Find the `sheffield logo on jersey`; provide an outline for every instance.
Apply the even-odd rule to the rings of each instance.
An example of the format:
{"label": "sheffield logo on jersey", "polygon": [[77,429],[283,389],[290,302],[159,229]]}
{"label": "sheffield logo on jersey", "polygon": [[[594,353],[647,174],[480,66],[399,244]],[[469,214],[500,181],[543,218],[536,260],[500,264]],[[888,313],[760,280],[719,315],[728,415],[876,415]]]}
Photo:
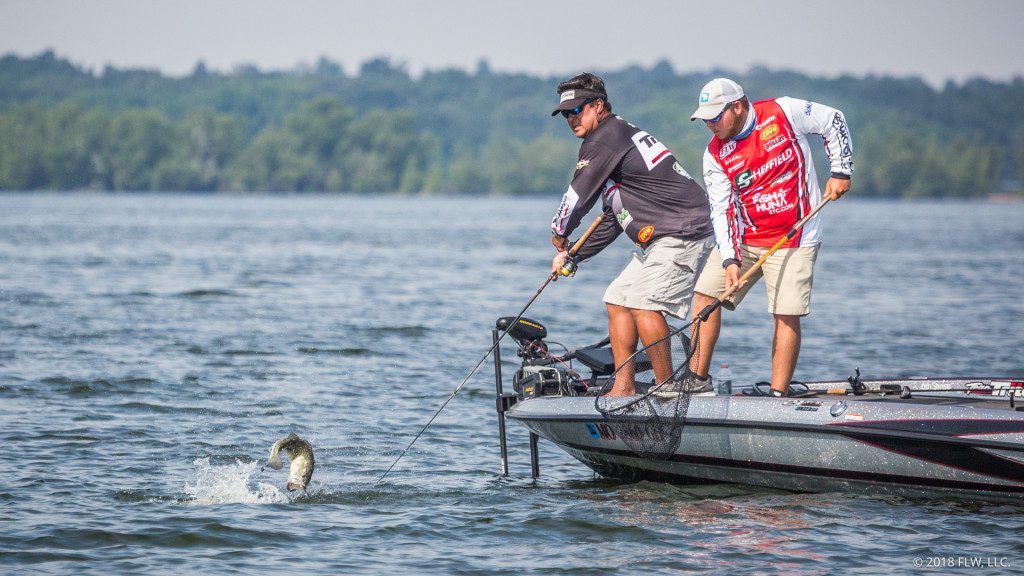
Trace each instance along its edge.
{"label": "sheffield logo on jersey", "polygon": [[743,171],[737,174],[733,182],[737,190],[742,190],[750,186],[753,180],[761,177],[770,171],[781,166],[785,163],[793,159],[794,152],[792,148],[785,150],[777,155],[772,157],[762,165],[756,168],[753,172],[749,169]]}
{"label": "sheffield logo on jersey", "polygon": [[736,189],[742,190],[750,186],[752,179],[752,174],[750,169],[748,169],[743,171],[736,175],[734,182]]}

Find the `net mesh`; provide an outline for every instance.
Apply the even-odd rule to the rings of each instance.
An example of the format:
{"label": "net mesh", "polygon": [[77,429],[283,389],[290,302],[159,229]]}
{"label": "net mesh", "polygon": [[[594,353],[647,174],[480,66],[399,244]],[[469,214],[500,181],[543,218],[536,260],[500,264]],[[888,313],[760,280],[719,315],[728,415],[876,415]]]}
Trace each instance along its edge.
{"label": "net mesh", "polygon": [[[689,367],[695,351],[686,332],[690,325],[670,330],[668,335],[640,349],[617,368],[595,401],[595,406],[612,432],[632,451],[642,458],[662,457],[674,453],[679,446],[691,397],[706,382],[699,380]],[[694,341],[699,341],[699,322],[693,332]]]}

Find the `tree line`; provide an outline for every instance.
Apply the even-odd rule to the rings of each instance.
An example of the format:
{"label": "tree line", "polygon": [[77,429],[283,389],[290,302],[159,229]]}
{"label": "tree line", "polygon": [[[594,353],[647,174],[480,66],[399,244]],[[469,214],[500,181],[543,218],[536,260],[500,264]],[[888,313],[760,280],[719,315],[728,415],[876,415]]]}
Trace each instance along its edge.
{"label": "tree line", "polygon": [[[106,68],[96,74],[46,52],[26,59],[11,55],[0,58],[0,190],[221,191],[526,194],[561,193],[570,177],[579,145],[560,118],[550,118],[559,78],[495,73],[482,61],[473,72],[453,69],[427,72],[416,78],[384,57],[365,62],[354,75],[329,60],[286,72],[262,72],[250,66],[213,74],[200,62],[188,77],[172,78],[150,70]],[[712,76],[726,75],[738,80],[753,99],[787,95],[815,100],[845,111],[855,143],[855,185],[858,195],[894,197],[974,197],[997,193],[1019,193],[1024,175],[1024,114],[1016,104],[1024,98],[1024,79],[1001,83],[978,79],[934,89],[919,79],[870,76],[822,78],[758,67],[742,74],[719,70],[680,74],[666,64],[602,71],[615,112],[665,141],[692,174],[699,175],[702,151],[711,135],[701,123],[688,121],[699,89]],[[825,170],[823,154],[818,157],[819,169]]]}

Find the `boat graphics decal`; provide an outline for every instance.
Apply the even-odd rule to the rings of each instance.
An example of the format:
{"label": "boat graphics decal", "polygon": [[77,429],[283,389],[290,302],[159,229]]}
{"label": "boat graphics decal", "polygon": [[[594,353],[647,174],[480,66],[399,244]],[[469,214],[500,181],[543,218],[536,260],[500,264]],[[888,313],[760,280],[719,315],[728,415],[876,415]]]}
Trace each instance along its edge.
{"label": "boat graphics decal", "polygon": [[822,404],[821,402],[812,400],[785,400],[782,405],[794,406],[796,411],[818,411]]}
{"label": "boat graphics decal", "polygon": [[1024,482],[1024,464],[1016,461],[1000,457],[974,447],[914,441],[909,442],[898,438],[881,437],[868,440],[857,438],[858,441],[895,453],[971,473],[1010,480],[1017,482]]}
{"label": "boat graphics decal", "polygon": [[[836,479],[911,486],[1024,494],[1024,466],[1005,459],[1000,459],[980,450],[964,447],[956,457],[957,461],[970,465],[973,458],[979,458],[982,462],[966,471],[1016,482],[1012,484],[936,478],[925,478],[893,474],[824,468],[697,455],[676,454],[663,456],[660,460],[676,464],[741,469],[761,472],[811,476],[825,476]],[[700,472],[696,470],[689,474],[681,473],[664,473],[617,462],[609,458],[637,458],[636,453],[626,450],[577,445],[571,443],[555,442],[561,448],[604,475],[623,477],[617,474],[609,474],[598,469],[604,464],[614,467],[625,467],[631,469],[632,474],[626,477],[654,480],[675,477],[700,480]],[[927,448],[916,444],[920,453],[940,451],[948,446]],[[904,444],[898,452],[905,453]]]}
{"label": "boat graphics decal", "polygon": [[617,437],[613,429],[605,423],[586,423],[585,426],[590,437],[597,440],[616,440]]}
{"label": "boat graphics decal", "polygon": [[914,420],[875,420],[858,423],[838,423],[834,425],[848,427],[855,430],[862,430],[866,429],[917,433],[944,436],[959,437],[983,435],[1024,433],[1024,421],[1016,420],[996,420],[934,419],[918,419]]}

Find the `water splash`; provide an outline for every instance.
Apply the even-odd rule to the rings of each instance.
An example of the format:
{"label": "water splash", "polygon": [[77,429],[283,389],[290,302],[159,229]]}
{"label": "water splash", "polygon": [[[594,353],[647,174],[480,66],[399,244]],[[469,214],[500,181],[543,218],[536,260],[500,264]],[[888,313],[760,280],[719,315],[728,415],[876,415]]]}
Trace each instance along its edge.
{"label": "water splash", "polygon": [[257,462],[246,463],[236,460],[235,464],[217,465],[211,464],[209,458],[201,458],[194,460],[196,476],[196,484],[186,484],[184,489],[189,498],[188,503],[203,505],[234,503],[267,504],[289,502],[287,496],[273,485],[259,482],[253,486],[251,479],[257,468]]}

